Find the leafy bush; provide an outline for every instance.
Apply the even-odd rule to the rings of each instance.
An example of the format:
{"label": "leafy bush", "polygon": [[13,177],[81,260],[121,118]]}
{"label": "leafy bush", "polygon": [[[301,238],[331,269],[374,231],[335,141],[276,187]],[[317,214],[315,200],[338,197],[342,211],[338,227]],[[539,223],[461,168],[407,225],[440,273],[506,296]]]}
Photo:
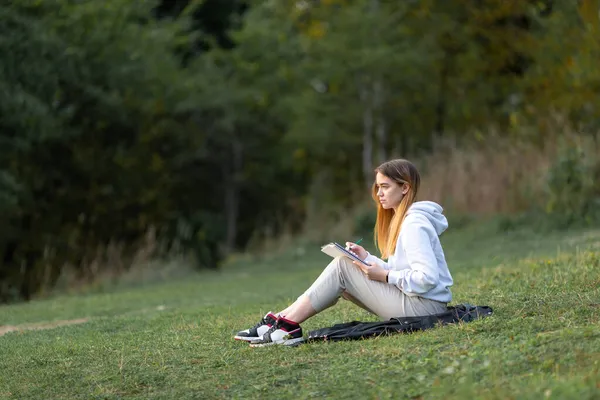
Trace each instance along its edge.
{"label": "leafy bush", "polygon": [[354,218],[354,229],[355,233],[360,234],[372,234],[374,227],[376,222],[377,212],[376,208],[369,204],[371,207],[365,207],[357,212]]}
{"label": "leafy bush", "polygon": [[545,183],[545,190],[547,197],[545,204],[545,210],[548,215],[552,216],[559,225],[568,226],[581,223],[588,224],[600,219],[600,159],[598,155],[598,138],[588,137],[577,143],[564,143],[555,161],[548,170]]}

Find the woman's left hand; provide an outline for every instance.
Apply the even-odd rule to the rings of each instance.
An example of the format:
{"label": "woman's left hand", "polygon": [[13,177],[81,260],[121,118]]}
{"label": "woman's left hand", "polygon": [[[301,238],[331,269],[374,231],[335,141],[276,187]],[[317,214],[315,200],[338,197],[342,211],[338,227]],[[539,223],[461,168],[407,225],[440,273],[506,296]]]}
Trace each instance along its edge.
{"label": "woman's left hand", "polygon": [[353,261],[354,264],[358,266],[369,279],[375,281],[386,282],[386,279],[388,271],[384,269],[375,263],[373,262],[369,263],[369,267],[363,264],[356,261]]}

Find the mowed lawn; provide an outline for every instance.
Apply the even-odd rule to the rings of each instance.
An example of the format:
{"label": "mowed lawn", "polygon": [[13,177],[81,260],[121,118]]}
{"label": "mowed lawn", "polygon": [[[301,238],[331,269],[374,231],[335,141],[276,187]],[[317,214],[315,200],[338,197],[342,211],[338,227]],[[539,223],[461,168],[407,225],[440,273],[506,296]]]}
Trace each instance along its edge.
{"label": "mowed lawn", "polygon": [[[421,332],[353,342],[313,343],[293,348],[272,347],[255,349],[232,339],[233,332],[251,326],[269,310],[276,311],[295,299],[314,280],[330,259],[319,252],[317,244],[255,259],[241,257],[218,272],[203,273],[182,281],[118,289],[105,293],[58,297],[0,308],[0,330],[21,329],[0,336],[0,399],[95,399],[330,398],[361,399],[600,399],[600,230],[582,230],[541,234],[522,230],[500,233],[487,223],[449,232],[442,237],[451,271],[455,279],[453,304],[464,302],[494,307],[494,316],[483,320]],[[304,331],[352,320],[375,320],[372,316],[344,301],[303,324]]]}

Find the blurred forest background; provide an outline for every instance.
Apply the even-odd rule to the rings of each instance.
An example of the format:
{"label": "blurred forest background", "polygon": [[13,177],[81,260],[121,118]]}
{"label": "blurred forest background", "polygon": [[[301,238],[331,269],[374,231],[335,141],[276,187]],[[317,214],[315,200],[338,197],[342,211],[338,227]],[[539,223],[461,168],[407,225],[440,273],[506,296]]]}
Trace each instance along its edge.
{"label": "blurred forest background", "polygon": [[[103,272],[118,276],[137,260],[189,252],[199,268],[216,268],[224,257],[284,234],[319,232],[325,237],[329,229],[361,229],[372,222],[368,192],[376,164],[391,157],[414,159],[423,174],[422,198],[439,201],[451,215],[539,215],[563,226],[597,221],[600,208],[600,5],[598,0],[161,0],[5,0],[0,8],[0,301],[26,300],[53,288],[67,269],[76,281],[91,281]],[[355,216],[347,226],[344,215]]]}

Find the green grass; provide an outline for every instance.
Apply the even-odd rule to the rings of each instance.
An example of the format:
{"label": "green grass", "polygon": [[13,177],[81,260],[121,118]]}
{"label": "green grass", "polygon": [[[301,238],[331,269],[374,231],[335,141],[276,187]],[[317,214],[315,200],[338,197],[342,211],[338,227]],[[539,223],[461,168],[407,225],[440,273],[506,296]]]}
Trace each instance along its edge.
{"label": "green grass", "polygon": [[[109,399],[132,398],[146,399],[294,397],[298,398],[491,399],[595,399],[600,398],[600,230],[539,234],[522,230],[498,234],[491,224],[471,225],[442,236],[454,280],[454,303],[466,302],[494,307],[494,316],[483,320],[416,333],[354,342],[315,343],[294,348],[252,348],[232,340],[232,332],[254,324],[265,312],[278,310],[293,300],[316,278],[329,259],[318,252],[318,246],[292,249],[280,255],[237,259],[219,272],[201,274],[186,280],[76,296],[60,296],[28,303],[0,307],[0,325],[17,325],[89,317],[88,323],[44,330],[13,332],[0,337],[0,399],[53,399],[80,398]],[[342,300],[338,305],[305,322],[304,331],[352,320],[375,320],[372,316]]]}

